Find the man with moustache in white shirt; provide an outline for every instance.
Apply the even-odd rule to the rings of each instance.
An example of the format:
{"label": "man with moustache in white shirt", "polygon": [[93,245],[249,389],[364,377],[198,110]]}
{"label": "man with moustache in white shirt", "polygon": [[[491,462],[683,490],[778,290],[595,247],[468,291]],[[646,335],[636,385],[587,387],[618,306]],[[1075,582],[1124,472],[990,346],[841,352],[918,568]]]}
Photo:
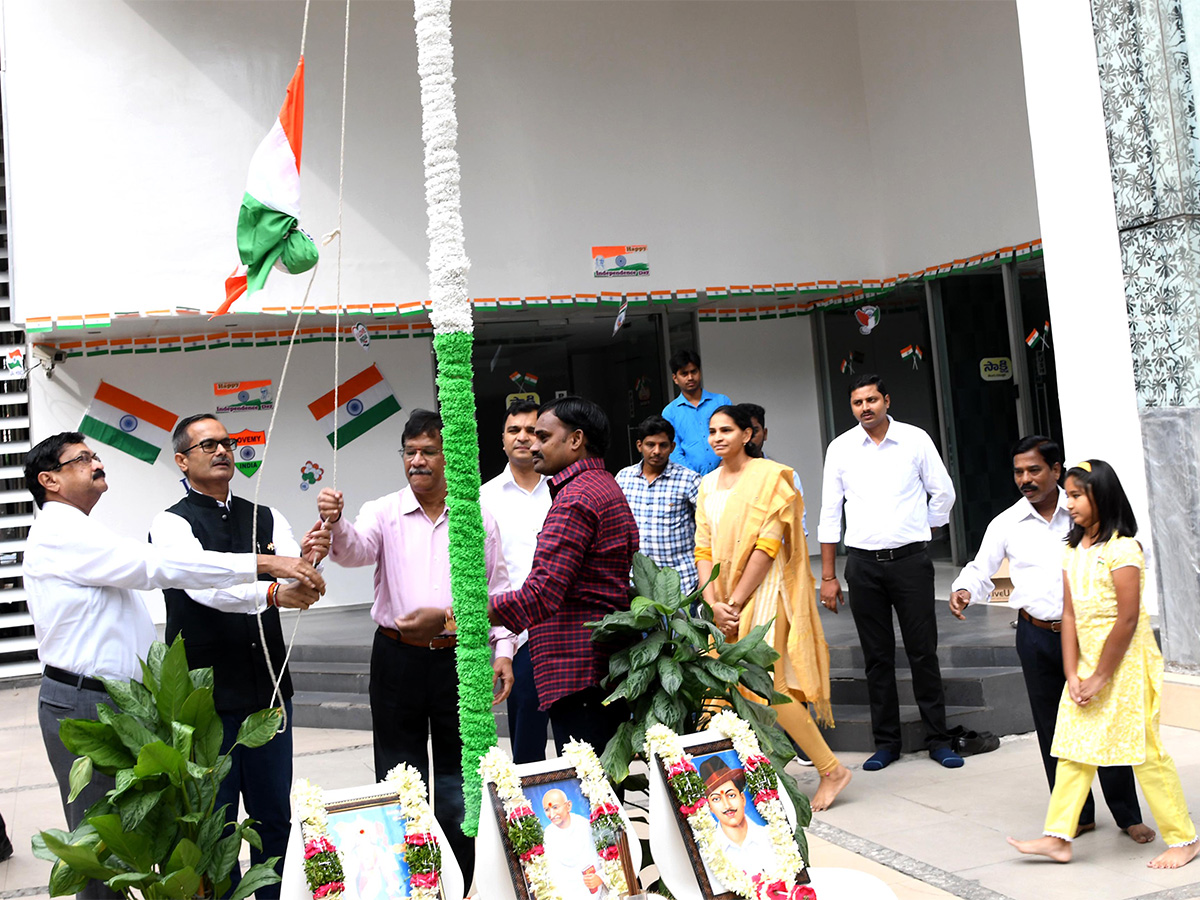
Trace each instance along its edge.
{"label": "man with moustache in white shirt", "polygon": [[895,669],[894,609],[912,671],[913,689],[926,734],[926,747],[931,758],[949,769],[963,766],[963,759],[951,750],[945,715],[945,698],[937,655],[937,625],[934,607],[934,569],[926,548],[933,528],[947,524],[955,498],[954,486],[931,438],[920,428],[896,421],[889,417],[890,397],[880,376],[865,374],[853,383],[850,393],[851,408],[860,425],[834,438],[827,449],[818,535],[822,550],[821,603],[835,613],[844,599],[836,571],[836,547],[842,536],[842,513],[845,509],[847,558],[845,573],[851,598],[851,611],[862,646],[876,753],[862,764],[865,771],[878,771],[900,758],[902,733]]}
{"label": "man with moustache in white shirt", "polygon": [[[1046,436],[1034,435],[1021,439],[1012,450],[1014,480],[1023,497],[989,523],[976,558],[961,571],[951,586],[950,609],[954,616],[965,621],[964,609],[975,600],[986,603],[994,587],[991,576],[1007,557],[1013,588],[1008,603],[1018,613],[1016,641],[1048,784],[1053,790],[1057,763],[1050,753],[1065,680],[1060,634],[1063,605],[1063,556],[1066,536],[1073,523],[1067,511],[1065,493],[1059,485],[1064,457],[1060,446]],[[1098,768],[1105,799],[1119,827],[1138,843],[1152,842],[1156,833],[1143,823],[1131,766]],[[1095,830],[1095,801],[1090,791],[1079,819],[1078,834]]]}
{"label": "man with moustache in white shirt", "polygon": [[[500,532],[502,548],[512,589],[520,589],[532,567],[537,538],[552,501],[546,478],[534,470],[531,449],[540,405],[530,400],[516,400],[508,407],[501,441],[508,461],[504,471],[480,487],[480,500],[495,519]],[[517,649],[512,660],[514,683],[507,700],[507,712],[513,760],[519,764],[544,759],[547,739],[548,714],[540,709],[528,643],[528,631],[522,631],[517,638]]]}

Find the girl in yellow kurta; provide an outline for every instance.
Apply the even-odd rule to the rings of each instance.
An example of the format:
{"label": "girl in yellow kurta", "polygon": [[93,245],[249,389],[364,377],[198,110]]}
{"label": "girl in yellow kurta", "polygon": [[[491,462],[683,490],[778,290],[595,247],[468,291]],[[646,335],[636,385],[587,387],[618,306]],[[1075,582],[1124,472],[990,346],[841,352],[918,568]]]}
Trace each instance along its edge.
{"label": "girl in yellow kurta", "polygon": [[1164,665],[1140,597],[1144,583],[1144,557],[1136,538],[1136,521],[1117,476],[1107,462],[1092,459],[1069,469],[1066,481],[1067,506],[1074,523],[1064,558],[1063,656],[1066,679],[1051,752],[1059,760],[1043,838],[1026,842],[1008,839],[1018,850],[1068,863],[1081,809],[1098,767],[1131,764],[1168,849],[1147,864],[1155,868],[1175,868],[1190,862],[1200,849],[1174,763],[1162,746],[1158,725]]}
{"label": "girl in yellow kurta", "polygon": [[831,723],[828,649],[817,612],[815,588],[802,527],[803,501],[794,488],[791,469],[761,458],[761,450],[751,442],[752,428],[749,414],[739,406],[722,406],[710,417],[710,444],[723,463],[702,479],[696,513],[696,557],[700,583],[706,583],[716,561],[720,563],[719,575],[704,590],[704,600],[713,608],[714,622],[732,642],[760,624],[773,623],[764,639],[782,655],[775,667],[775,689],[790,696],[793,702],[773,706],[780,724],[809,757],[821,775],[820,787],[810,803],[815,811],[826,809],[851,779],[851,772],[835,758],[805,706],[811,702],[819,720]]}

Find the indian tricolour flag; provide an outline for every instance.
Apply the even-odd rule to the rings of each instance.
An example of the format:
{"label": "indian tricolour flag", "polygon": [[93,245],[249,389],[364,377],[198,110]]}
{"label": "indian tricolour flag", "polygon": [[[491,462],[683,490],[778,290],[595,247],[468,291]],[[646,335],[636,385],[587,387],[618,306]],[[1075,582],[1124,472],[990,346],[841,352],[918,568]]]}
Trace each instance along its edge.
{"label": "indian tricolour flag", "polygon": [[177,415],[101,380],[93,400],[84,415],[79,431],[85,435],[107,444],[149,463],[155,462],[162,448],[170,443],[172,431],[178,419]]}
{"label": "indian tricolour flag", "polygon": [[244,293],[252,293],[263,288],[271,267],[276,264],[293,275],[312,269],[317,261],[317,250],[311,238],[299,229],[300,201],[300,167],[303,132],[304,104],[304,58],[301,57],[287,88],[286,96],[276,121],[253,155],[237,223],[237,242],[241,264],[226,280],[226,298],[215,314],[225,314],[234,301]]}
{"label": "indian tricolour flag", "polygon": [[[372,365],[339,386],[335,406],[335,392],[331,391],[309,405],[310,412],[324,430],[331,445],[342,447],[400,410],[400,404],[376,366]],[[337,429],[337,441],[335,445],[335,421]]]}

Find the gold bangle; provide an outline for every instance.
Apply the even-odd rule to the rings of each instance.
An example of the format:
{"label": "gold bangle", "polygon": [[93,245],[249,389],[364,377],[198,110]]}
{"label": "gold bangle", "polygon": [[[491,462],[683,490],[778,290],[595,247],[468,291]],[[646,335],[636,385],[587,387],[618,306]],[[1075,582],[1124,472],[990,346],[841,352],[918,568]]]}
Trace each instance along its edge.
{"label": "gold bangle", "polygon": [[837,581],[838,579],[836,575],[832,576],[822,576],[822,581]]}

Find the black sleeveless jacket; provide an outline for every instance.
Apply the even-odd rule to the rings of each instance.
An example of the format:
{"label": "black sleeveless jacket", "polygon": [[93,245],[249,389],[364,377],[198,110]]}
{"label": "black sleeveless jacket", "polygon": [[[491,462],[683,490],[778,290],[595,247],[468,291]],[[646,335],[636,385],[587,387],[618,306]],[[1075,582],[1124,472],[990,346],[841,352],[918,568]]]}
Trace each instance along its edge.
{"label": "black sleeveless jacket", "polygon": [[[167,610],[166,639],[169,644],[181,631],[184,637],[189,667],[211,666],[214,674],[214,700],[218,712],[263,709],[270,704],[273,687],[263,653],[256,619],[253,614],[222,612],[194,601],[184,590],[166,588],[164,592]],[[221,552],[251,552],[253,503],[232,495],[231,508],[228,512],[212,498],[190,490],[186,497],[167,511],[185,519],[204,549]],[[293,695],[290,674],[280,671],[286,654],[278,609],[269,606],[261,616],[274,671],[281,681],[281,696],[285,699]],[[258,506],[257,554],[274,554],[273,517],[269,507]],[[273,581],[274,577],[263,574],[258,580]]]}

